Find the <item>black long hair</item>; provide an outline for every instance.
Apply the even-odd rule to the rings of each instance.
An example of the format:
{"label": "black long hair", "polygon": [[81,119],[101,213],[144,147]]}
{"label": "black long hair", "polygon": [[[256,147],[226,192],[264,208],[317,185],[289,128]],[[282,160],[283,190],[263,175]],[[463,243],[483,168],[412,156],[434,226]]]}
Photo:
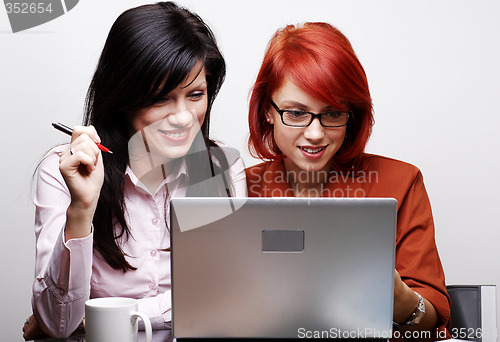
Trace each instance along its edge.
{"label": "black long hair", "polygon": [[[83,125],[94,125],[104,145],[110,148],[115,154],[109,155],[103,152],[104,172],[104,180],[93,222],[94,226],[94,247],[112,268],[125,271],[136,269],[128,263],[122,250],[116,240],[124,235],[128,238],[130,230],[125,219],[124,191],[122,186],[127,164],[129,163],[128,144],[132,130],[129,118],[134,111],[154,104],[184,81],[197,62],[201,62],[206,70],[208,106],[204,121],[201,127],[201,137],[192,144],[204,144],[209,163],[197,162],[189,159],[187,164],[188,174],[201,166],[207,169],[201,172],[221,173],[228,168],[228,162],[220,148],[209,137],[210,112],[214,100],[224,80],[226,68],[224,59],[217,46],[215,38],[212,32],[199,16],[171,2],[161,2],[151,5],[145,5],[127,10],[118,17],[110,30],[87,94]],[[113,229],[116,224],[120,227],[117,232]],[[212,164],[213,159],[217,161],[218,166]],[[193,177],[193,181],[199,181],[199,177]],[[205,156],[196,153],[200,159]]]}

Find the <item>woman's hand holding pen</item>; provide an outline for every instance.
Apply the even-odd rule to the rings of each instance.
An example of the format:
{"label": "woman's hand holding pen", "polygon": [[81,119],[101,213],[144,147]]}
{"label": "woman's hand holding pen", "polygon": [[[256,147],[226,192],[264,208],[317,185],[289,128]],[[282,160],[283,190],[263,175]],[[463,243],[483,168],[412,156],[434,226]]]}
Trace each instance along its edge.
{"label": "woman's hand holding pen", "polygon": [[68,187],[71,194],[71,202],[68,208],[65,232],[65,239],[66,241],[72,238],[80,238],[90,235],[92,222],[104,177],[104,171],[101,152],[96,144],[100,142],[100,138],[93,126],[78,126],[73,129],[70,147],[61,155],[60,162],[60,171]]}

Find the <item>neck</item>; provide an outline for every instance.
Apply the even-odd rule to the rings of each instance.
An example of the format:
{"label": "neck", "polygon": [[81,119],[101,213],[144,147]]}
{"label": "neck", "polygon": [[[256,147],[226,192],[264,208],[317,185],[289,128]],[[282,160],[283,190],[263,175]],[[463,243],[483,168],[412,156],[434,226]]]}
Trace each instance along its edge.
{"label": "neck", "polygon": [[[165,169],[163,164],[159,167],[157,167],[144,174],[140,177],[136,175],[139,179],[147,188],[150,191],[153,195],[158,188],[161,183],[166,177]],[[134,173],[135,175],[135,170]]]}
{"label": "neck", "polygon": [[302,170],[295,168],[288,168],[285,162],[285,167],[287,171],[287,178],[290,185],[293,191],[295,197],[321,197],[326,184],[328,180],[328,170],[308,171]]}

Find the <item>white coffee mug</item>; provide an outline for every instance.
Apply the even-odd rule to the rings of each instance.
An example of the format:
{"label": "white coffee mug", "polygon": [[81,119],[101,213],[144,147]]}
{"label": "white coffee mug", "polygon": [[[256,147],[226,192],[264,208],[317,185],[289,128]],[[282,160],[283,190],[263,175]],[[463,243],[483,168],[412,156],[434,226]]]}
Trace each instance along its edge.
{"label": "white coffee mug", "polygon": [[137,317],[143,320],[145,328],[146,342],[151,342],[152,338],[152,330],[150,320],[144,313],[138,312],[138,304],[137,300],[131,298],[115,297],[105,297],[87,300],[85,304],[85,320],[86,342],[137,342],[138,338],[138,326]]}

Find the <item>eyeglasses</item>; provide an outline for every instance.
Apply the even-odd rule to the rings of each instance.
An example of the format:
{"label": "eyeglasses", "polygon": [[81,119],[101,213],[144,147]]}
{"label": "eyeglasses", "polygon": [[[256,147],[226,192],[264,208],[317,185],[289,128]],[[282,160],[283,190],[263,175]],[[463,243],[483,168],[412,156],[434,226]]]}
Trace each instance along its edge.
{"label": "eyeglasses", "polygon": [[279,109],[277,105],[271,99],[271,103],[275,110],[280,114],[283,125],[294,127],[306,127],[310,125],[315,118],[318,118],[322,126],[331,128],[334,127],[341,127],[346,125],[350,115],[353,112],[347,111],[330,111],[318,114],[305,111],[297,110],[287,110]]}

